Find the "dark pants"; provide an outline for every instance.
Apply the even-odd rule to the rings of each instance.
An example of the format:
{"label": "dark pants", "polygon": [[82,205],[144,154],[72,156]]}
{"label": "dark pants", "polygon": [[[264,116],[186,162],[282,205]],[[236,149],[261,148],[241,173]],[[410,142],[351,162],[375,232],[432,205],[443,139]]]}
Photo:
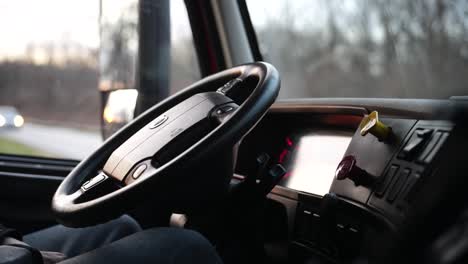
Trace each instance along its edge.
{"label": "dark pants", "polygon": [[23,241],[27,243],[31,246],[42,251],[50,251],[63,253],[68,257],[72,257],[92,250],[140,231],[141,229],[137,222],[132,218],[128,216],[123,216],[119,218],[103,224],[84,228],[70,228],[60,225],[55,226],[29,234],[23,237]]}
{"label": "dark pants", "polygon": [[24,236],[24,241],[33,247],[43,251],[53,251],[60,252],[66,255],[67,259],[59,263],[222,263],[213,247],[203,236],[196,232],[188,230],[175,228],[160,228],[141,231],[139,225],[131,218],[127,216],[100,225],[86,228],[74,229],[61,226],[56,226]]}

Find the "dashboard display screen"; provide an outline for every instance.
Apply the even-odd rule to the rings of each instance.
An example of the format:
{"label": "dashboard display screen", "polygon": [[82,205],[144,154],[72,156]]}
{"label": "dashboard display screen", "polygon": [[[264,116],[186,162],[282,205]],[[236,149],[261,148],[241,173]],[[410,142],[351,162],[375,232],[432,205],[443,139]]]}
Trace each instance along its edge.
{"label": "dashboard display screen", "polygon": [[284,178],[278,185],[296,190],[323,196],[328,193],[334,177],[336,168],[343,156],[351,140],[353,134],[348,132],[330,131],[314,131],[300,135],[289,135],[284,138],[283,146],[277,156],[277,161],[285,167],[288,171]]}

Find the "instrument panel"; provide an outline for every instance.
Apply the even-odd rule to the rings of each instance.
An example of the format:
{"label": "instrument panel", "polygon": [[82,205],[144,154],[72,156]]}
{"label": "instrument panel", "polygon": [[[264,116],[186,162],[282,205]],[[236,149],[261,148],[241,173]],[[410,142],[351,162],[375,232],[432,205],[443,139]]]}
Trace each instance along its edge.
{"label": "instrument panel", "polygon": [[287,172],[278,185],[295,192],[302,192],[322,196],[328,193],[334,178],[336,168],[348,147],[362,116],[325,115],[289,113],[270,113],[243,141],[239,150],[236,173],[245,176],[255,173],[255,158],[262,153],[268,154],[270,158],[270,163],[283,165]]}

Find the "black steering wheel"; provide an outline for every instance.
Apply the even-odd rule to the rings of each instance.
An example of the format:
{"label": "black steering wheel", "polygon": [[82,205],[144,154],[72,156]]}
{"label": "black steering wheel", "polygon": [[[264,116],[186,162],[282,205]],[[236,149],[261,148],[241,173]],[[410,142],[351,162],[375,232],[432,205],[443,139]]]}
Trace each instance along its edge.
{"label": "black steering wheel", "polygon": [[57,190],[52,201],[52,209],[58,221],[66,226],[79,227],[97,224],[117,217],[144,201],[166,204],[178,210],[189,210],[202,207],[206,203],[217,199],[227,191],[232,172],[233,162],[233,148],[261,119],[275,100],[279,92],[280,81],[277,69],[264,61],[239,66],[208,76],[149,109],[108,139],[93,153],[79,164],[63,181]]}

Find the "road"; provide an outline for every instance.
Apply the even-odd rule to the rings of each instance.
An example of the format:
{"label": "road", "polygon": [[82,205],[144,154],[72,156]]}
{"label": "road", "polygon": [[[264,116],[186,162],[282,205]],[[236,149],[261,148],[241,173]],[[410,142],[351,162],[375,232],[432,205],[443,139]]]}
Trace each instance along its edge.
{"label": "road", "polygon": [[11,129],[4,131],[0,131],[0,136],[8,138],[15,141],[47,153],[58,158],[74,159],[79,160],[84,158],[101,145],[102,141],[100,133],[96,132],[90,132],[77,129],[45,125],[26,123],[21,129]]}

